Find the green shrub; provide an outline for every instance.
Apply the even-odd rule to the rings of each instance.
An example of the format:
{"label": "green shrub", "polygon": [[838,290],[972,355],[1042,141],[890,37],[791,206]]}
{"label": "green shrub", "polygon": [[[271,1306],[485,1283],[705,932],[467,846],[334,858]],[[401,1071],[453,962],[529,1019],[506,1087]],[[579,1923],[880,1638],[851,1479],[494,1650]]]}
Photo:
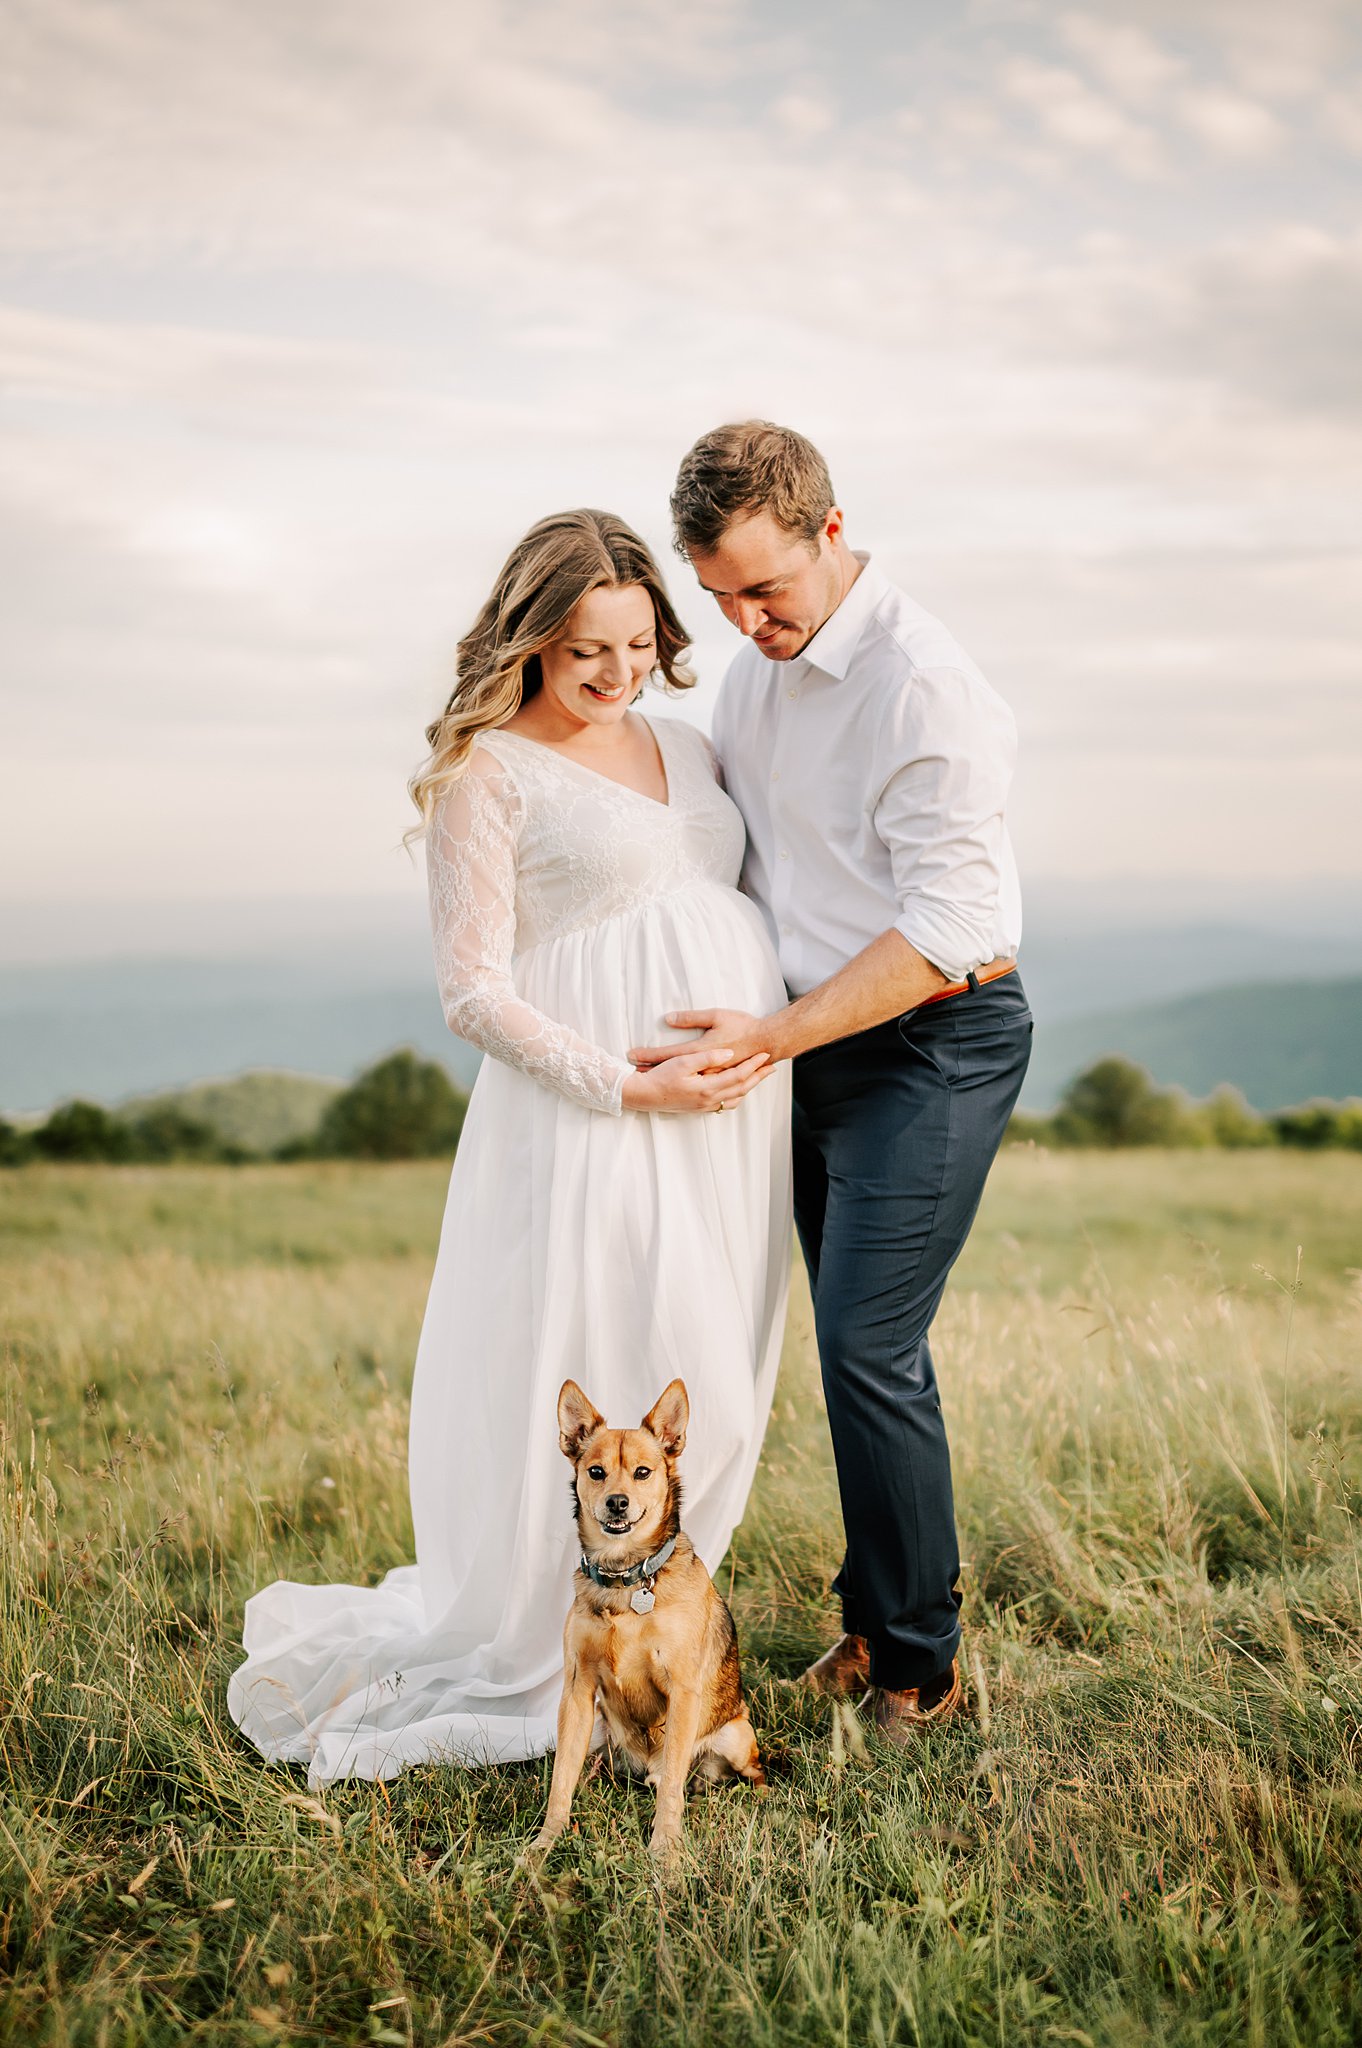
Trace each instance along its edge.
{"label": "green shrub", "polygon": [[31,1133],[14,1125],[5,1119],[0,1119],[0,1166],[11,1166],[20,1164],[32,1156],[33,1147]]}
{"label": "green shrub", "polygon": [[1158,1089],[1145,1069],[1119,1056],[1109,1056],[1083,1071],[1067,1088],[1053,1122],[1054,1137],[1061,1144],[1115,1147],[1198,1144],[1206,1140],[1181,1093]]}
{"label": "green shrub", "polygon": [[1204,1127],[1207,1140],[1212,1144],[1227,1149],[1239,1149],[1269,1145],[1275,1140],[1271,1124],[1251,1107],[1238,1089],[1226,1084],[1215,1090],[1196,1112]]}
{"label": "green shrub", "polygon": [[1270,1120],[1279,1143],[1297,1148],[1310,1150],[1330,1148],[1362,1149],[1362,1101],[1355,1098],[1342,1102],[1318,1100],[1277,1112]]}
{"label": "green shrub", "polygon": [[116,1161],[128,1159],[132,1148],[127,1126],[99,1104],[77,1099],[59,1106],[32,1134],[33,1150],[43,1157],[55,1160],[78,1161]]}
{"label": "green shrub", "polygon": [[1053,1119],[1024,1112],[1014,1112],[1005,1131],[1003,1143],[1008,1144],[1030,1143],[1047,1144],[1054,1141]]}
{"label": "green shrub", "polygon": [[1114,1054],[1086,1069],[1070,1083],[1053,1117],[1015,1112],[1006,1131],[1005,1142],[1103,1148],[1142,1146],[1212,1147],[1237,1150],[1282,1145],[1305,1150],[1344,1149],[1362,1151],[1362,1097],[1337,1102],[1320,1099],[1265,1116],[1254,1109],[1237,1088],[1225,1083],[1202,1102],[1189,1101],[1179,1089],[1159,1089],[1145,1069]]}
{"label": "green shrub", "polygon": [[126,1124],[130,1156],[140,1161],[161,1162],[182,1159],[213,1160],[224,1156],[224,1148],[217,1132],[209,1125],[171,1106],[159,1106]]}
{"label": "green shrub", "polygon": [[391,1159],[450,1154],[456,1149],[468,1101],[453,1085],[443,1067],[404,1048],[370,1067],[328,1106],[311,1149],[315,1155]]}

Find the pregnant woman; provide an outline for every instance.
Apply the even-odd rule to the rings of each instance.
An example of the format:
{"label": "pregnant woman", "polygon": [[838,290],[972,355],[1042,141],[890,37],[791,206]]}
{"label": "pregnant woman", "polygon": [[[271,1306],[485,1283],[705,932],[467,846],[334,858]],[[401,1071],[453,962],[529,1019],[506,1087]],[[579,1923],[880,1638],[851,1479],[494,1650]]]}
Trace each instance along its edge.
{"label": "pregnant woman", "polygon": [[727,1002],[762,1016],[785,1002],[784,985],[757,910],[736,889],[745,835],[702,734],[677,718],[650,720],[631,707],[650,678],[682,690],[686,640],[647,548],[619,519],[582,510],[541,520],[514,549],[458,656],[458,680],[412,788],[425,834],[438,981],[450,1029],[485,1051],[454,1168],[414,1375],[409,1473],[417,1560],[371,1588],[275,1583],[246,1604],[245,1661],[229,1681],[229,1711],[266,1758],[307,1763],[314,1787],[341,1776],[388,1777],[415,1761],[500,1762],[551,1749],[561,1674],[561,1637],[577,1555],[556,1431],[561,1381],[576,1378],[611,1419],[639,1420],[672,1377],[684,1377],[692,1400],[684,1524],[705,1564],[716,1569],[744,1509],[770,1407],[784,1316],[790,1241],[788,1069],[757,1059],[709,1073],[692,1050],[638,1074],[622,1056],[630,1045],[656,1042],[665,1011]]}

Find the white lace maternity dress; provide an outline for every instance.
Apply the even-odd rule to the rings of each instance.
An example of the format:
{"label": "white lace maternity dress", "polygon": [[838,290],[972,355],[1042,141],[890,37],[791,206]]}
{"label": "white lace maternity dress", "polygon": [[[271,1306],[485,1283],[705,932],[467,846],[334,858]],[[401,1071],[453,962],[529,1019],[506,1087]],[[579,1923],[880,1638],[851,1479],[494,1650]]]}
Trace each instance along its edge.
{"label": "white lace maternity dress", "polygon": [[744,1509],[768,1416],[783,1326],[791,1238],[786,1067],[725,1114],[643,1114],[620,1110],[628,1046],[682,1037],[660,1025],[668,1009],[716,1004],[768,1013],[786,994],[759,912],[735,887],[743,850],[743,822],[716,780],[707,741],[679,719],[654,723],[669,788],[665,806],[519,734],[490,733],[438,811],[427,847],[438,978],[450,1028],[485,1051],[457,1156],[414,1374],[409,1474],[417,1560],[371,1588],[277,1582],[247,1602],[244,1662],[228,1685],[231,1715],[267,1758],[307,1763],[313,1786],[347,1775],[387,1777],[417,1760],[488,1762],[530,1757],[553,1746],[562,1634],[577,1556],[555,1406],[563,1378],[575,1377],[611,1422],[635,1424],[672,1377],[684,1377],[691,1399],[683,1523],[708,1567],[717,1568]]}

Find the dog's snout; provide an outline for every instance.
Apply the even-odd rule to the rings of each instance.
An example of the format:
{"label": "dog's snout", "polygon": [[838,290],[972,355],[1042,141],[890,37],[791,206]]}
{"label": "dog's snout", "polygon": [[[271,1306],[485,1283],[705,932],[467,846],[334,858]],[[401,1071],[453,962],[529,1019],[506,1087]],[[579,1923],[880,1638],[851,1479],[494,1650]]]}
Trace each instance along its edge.
{"label": "dog's snout", "polygon": [[629,1506],[629,1496],[617,1493],[607,1497],[605,1503],[606,1509],[612,1516],[621,1517],[627,1514]]}

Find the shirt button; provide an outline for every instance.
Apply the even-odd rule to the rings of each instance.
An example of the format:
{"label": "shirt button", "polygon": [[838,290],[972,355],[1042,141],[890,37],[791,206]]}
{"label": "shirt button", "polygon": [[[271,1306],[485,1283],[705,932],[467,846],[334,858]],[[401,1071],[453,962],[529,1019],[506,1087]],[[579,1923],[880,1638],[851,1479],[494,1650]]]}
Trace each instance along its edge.
{"label": "shirt button", "polygon": [[791,858],[789,849],[780,849],[780,860],[788,860]]}
{"label": "shirt button", "polygon": [[789,923],[780,925],[780,931],[783,936],[789,936],[793,935],[793,928]]}
{"label": "shirt button", "polygon": [[771,775],[771,781],[774,783],[780,781],[780,771],[774,770]]}
{"label": "shirt button", "polygon": [[792,702],[798,698],[798,690],[794,688],[790,688],[787,692],[787,696]]}

